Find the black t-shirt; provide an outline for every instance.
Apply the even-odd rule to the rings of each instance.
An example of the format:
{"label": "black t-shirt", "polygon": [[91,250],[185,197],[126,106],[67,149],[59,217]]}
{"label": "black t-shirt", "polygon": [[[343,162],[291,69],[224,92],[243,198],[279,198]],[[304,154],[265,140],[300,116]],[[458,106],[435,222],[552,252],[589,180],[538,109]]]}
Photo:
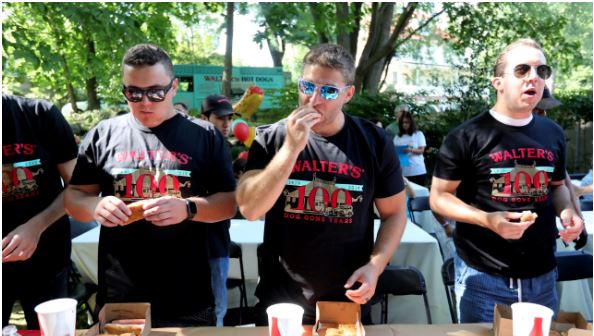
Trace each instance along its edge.
{"label": "black t-shirt", "polygon": [[503,124],[494,119],[489,113],[485,112],[456,128],[447,136],[438,154],[434,177],[461,182],[455,194],[463,201],[486,212],[503,211],[519,212],[529,210],[537,213],[538,217],[519,240],[507,240],[490,230],[476,225],[458,222],[454,238],[458,254],[470,266],[486,273],[516,278],[528,278],[543,274],[555,268],[554,249],[557,234],[555,212],[552,200],[552,181],[562,181],[565,176],[565,137],[562,129],[548,118],[536,117],[526,126],[516,127]]}
{"label": "black t-shirt", "polygon": [[[219,192],[234,191],[235,184],[228,153],[222,137],[211,124],[200,121],[190,121],[179,114],[150,129],[143,126],[130,114],[103,121],[90,131],[80,149],[78,160],[71,183],[75,185],[100,184],[102,196],[113,195],[127,202],[170,195],[185,198],[192,196],[206,196]],[[99,282],[98,303],[115,302],[150,302],[153,316],[164,318],[193,314],[213,304],[208,259],[206,228],[208,224],[188,221],[165,227],[156,226],[144,220],[140,220],[129,225],[110,228],[102,226],[99,247]]]}
{"label": "black t-shirt", "polygon": [[[285,300],[301,304],[306,310],[306,316],[315,316],[315,302],[321,300],[346,301],[344,285],[355,270],[368,262],[372,251],[374,240],[373,209],[374,199],[388,197],[398,193],[404,189],[401,170],[392,142],[381,129],[367,121],[345,114],[345,126],[336,135],[325,138],[312,133],[306,147],[299,155],[283,191],[271,210],[266,214],[260,282],[256,294],[261,301],[274,303]],[[260,129],[250,149],[246,170],[264,169],[282,145],[286,134],[286,119]]]}
{"label": "black t-shirt", "polygon": [[[63,190],[63,183],[57,165],[76,158],[77,149],[72,130],[58,109],[47,101],[30,99],[3,94],[2,103],[3,122],[2,127],[2,148],[3,187],[2,236],[4,237],[13,230],[49,206]],[[63,216],[45,230],[41,236],[36,250],[32,257],[25,261],[2,263],[4,275],[12,277],[25,276],[29,277],[33,274],[40,276],[54,275],[69,264],[71,247],[69,217]]]}

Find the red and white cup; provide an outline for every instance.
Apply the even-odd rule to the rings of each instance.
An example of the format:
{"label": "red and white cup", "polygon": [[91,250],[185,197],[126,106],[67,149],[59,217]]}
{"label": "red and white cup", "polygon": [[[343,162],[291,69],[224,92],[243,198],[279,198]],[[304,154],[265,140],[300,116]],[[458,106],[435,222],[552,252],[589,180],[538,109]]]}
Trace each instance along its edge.
{"label": "red and white cup", "polygon": [[70,298],[62,298],[44,302],[36,306],[35,310],[38,316],[41,334],[43,336],[76,336],[76,313],[77,301]]}
{"label": "red and white cup", "polygon": [[541,335],[548,336],[549,334],[553,312],[550,308],[535,303],[519,302],[511,305],[513,318],[513,336],[537,336]]}
{"label": "red and white cup", "polygon": [[302,320],[304,309],[298,305],[290,303],[280,303],[269,306],[266,311],[268,316],[269,334],[271,336],[299,336],[303,334]]}

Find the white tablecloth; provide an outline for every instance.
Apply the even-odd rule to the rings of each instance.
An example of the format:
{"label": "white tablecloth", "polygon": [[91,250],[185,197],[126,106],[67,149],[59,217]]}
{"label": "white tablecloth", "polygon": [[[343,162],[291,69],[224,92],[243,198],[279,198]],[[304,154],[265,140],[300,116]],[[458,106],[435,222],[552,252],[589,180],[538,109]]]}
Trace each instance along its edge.
{"label": "white tablecloth", "polygon": [[[440,273],[442,261],[436,240],[414,224],[408,223],[399,248],[390,262],[396,265],[410,265],[419,269],[424,275],[426,282],[430,307],[434,323],[450,323],[447,301]],[[254,292],[258,277],[256,248],[258,244],[262,242],[264,221],[232,220],[230,231],[231,239],[242,246],[249,305],[255,304]],[[97,283],[97,263],[99,228],[96,228],[72,240],[72,259],[83,276],[89,281]],[[390,301],[388,323],[426,323],[422,296],[405,296],[397,297],[391,296]],[[239,307],[238,290],[229,292],[229,307]],[[229,272],[229,277],[239,277],[239,265],[232,259]],[[379,304],[374,310],[374,320],[379,321],[379,314],[375,311],[379,309]],[[376,220],[376,234],[380,222]]]}

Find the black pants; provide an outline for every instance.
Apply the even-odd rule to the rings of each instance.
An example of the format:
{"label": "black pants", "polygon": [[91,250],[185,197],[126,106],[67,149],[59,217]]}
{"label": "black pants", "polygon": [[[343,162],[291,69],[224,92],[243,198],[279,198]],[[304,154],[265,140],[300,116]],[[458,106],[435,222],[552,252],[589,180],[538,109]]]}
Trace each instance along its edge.
{"label": "black pants", "polygon": [[27,324],[27,329],[34,330],[40,329],[37,315],[34,310],[35,306],[46,301],[58,298],[63,298],[68,296],[68,284],[69,266],[63,269],[53,276],[40,276],[33,271],[29,275],[15,277],[12,273],[3,272],[2,296],[2,326],[8,325],[14,303],[18,300],[22,306]]}
{"label": "black pants", "polygon": [[423,175],[407,176],[406,177],[409,181],[422,186],[425,186],[426,176],[426,174],[421,174]]}

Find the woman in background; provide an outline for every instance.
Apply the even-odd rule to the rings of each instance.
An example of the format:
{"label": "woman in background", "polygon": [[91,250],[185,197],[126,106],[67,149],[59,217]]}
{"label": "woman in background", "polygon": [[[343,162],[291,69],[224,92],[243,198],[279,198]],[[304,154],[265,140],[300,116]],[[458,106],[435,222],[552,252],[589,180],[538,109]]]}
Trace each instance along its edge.
{"label": "woman in background", "polygon": [[407,156],[409,162],[402,162],[407,160],[401,160],[403,175],[410,181],[425,187],[426,171],[423,154],[426,146],[426,142],[424,134],[418,130],[410,112],[404,111],[398,116],[398,133],[394,138],[393,142],[399,154]]}

